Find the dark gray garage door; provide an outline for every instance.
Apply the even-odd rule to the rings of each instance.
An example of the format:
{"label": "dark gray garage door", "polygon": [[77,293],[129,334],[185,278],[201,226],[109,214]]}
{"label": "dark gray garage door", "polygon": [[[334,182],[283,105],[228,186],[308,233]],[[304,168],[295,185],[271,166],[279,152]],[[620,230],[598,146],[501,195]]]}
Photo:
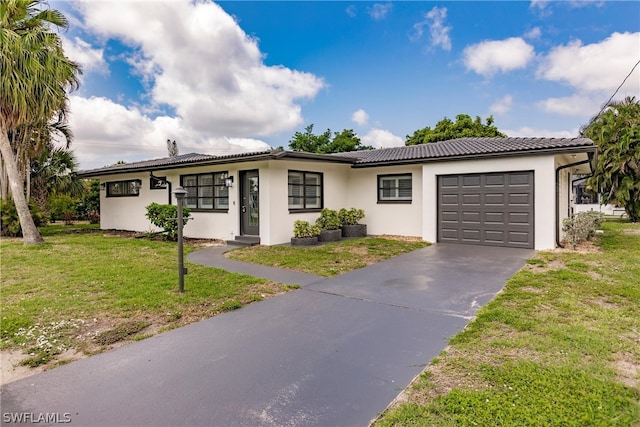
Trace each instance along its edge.
{"label": "dark gray garage door", "polygon": [[534,248],[534,213],[533,206],[534,188],[533,181],[534,175],[533,171],[518,172],[454,175],[438,176],[438,241],[443,242],[530,248]]}

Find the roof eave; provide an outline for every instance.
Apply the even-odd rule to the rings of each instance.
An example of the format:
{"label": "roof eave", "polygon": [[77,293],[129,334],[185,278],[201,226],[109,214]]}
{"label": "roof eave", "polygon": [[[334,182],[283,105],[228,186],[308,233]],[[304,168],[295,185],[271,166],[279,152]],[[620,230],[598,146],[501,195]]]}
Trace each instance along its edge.
{"label": "roof eave", "polygon": [[351,168],[363,168],[385,166],[391,166],[411,164],[418,164],[434,162],[453,161],[476,160],[503,157],[511,157],[532,156],[558,154],[592,153],[596,152],[596,146],[578,146],[576,147],[558,147],[546,149],[538,149],[534,150],[501,152],[458,155],[425,158],[409,159],[360,163],[355,163]]}
{"label": "roof eave", "polygon": [[186,168],[247,162],[265,160],[280,160],[284,159],[307,160],[318,160],[337,163],[347,163],[352,164],[358,159],[348,158],[342,158],[325,154],[320,154],[286,151],[273,151],[271,152],[235,157],[224,157],[199,161],[141,167],[136,167],[112,169],[92,170],[85,172],[81,171],[76,174],[80,178],[87,178],[129,173],[146,172],[164,170],[182,169]]}

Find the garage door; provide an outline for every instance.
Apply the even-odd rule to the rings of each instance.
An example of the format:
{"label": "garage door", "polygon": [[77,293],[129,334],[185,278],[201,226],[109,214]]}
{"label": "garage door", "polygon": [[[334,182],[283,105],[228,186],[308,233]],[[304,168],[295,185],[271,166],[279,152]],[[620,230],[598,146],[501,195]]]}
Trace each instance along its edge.
{"label": "garage door", "polygon": [[438,241],[443,242],[527,248],[534,248],[534,215],[533,207],[534,187],[533,183],[534,175],[533,171],[479,174],[449,175],[438,176]]}

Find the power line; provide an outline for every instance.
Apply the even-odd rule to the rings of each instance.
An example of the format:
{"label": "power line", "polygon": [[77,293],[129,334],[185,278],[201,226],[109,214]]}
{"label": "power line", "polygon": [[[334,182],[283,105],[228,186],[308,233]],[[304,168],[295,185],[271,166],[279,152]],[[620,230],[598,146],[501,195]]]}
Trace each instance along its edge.
{"label": "power line", "polygon": [[629,77],[631,76],[636,68],[640,63],[639,59],[632,68],[631,70],[621,83],[616,89],[606,103],[604,103],[601,109],[591,120],[589,124],[590,126],[596,118],[600,116],[602,113],[607,107],[618,92],[624,85]]}

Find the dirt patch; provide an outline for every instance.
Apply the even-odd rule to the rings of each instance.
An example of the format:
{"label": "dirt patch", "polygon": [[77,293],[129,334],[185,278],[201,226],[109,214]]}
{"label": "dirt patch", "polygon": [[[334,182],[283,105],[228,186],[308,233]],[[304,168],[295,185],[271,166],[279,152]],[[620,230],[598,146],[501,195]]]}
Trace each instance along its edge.
{"label": "dirt patch", "polygon": [[409,242],[422,242],[424,241],[421,237],[415,236],[390,235],[382,234],[384,235],[372,235],[369,237],[376,237],[388,239],[393,240]]}
{"label": "dirt patch", "polygon": [[583,241],[579,243],[574,247],[563,241],[564,248],[557,248],[551,251],[556,252],[586,253],[602,253],[602,248],[598,244],[597,238],[593,238],[595,239]]}
{"label": "dirt patch", "polygon": [[617,354],[613,363],[613,366],[616,372],[616,379],[627,386],[636,389],[640,389],[640,362],[631,355],[629,354]]}
{"label": "dirt patch", "polygon": [[542,273],[555,270],[559,270],[566,267],[565,263],[560,260],[555,259],[548,262],[541,263],[527,264],[523,267],[523,270],[528,271],[535,273]]}
{"label": "dirt patch", "polygon": [[637,236],[635,235],[640,235],[640,229],[621,229],[621,232],[628,235],[632,235]]}

